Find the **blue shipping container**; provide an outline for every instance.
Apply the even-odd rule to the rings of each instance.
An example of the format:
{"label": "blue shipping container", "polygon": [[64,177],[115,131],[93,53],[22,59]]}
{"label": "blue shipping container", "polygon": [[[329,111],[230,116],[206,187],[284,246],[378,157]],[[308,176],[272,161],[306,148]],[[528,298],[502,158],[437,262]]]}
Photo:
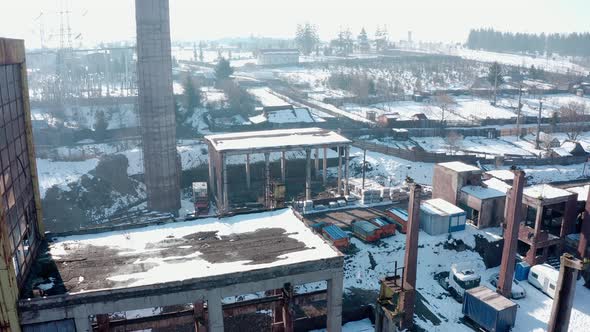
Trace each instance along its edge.
{"label": "blue shipping container", "polygon": [[517,310],[517,304],[499,294],[484,286],[479,286],[465,291],[463,302],[462,313],[481,327],[488,331],[501,332],[508,332],[514,327]]}
{"label": "blue shipping container", "polygon": [[531,267],[530,266],[527,262],[520,262],[516,264],[515,269],[515,274],[514,276],[517,281],[523,281],[528,279],[528,275],[530,271]]}

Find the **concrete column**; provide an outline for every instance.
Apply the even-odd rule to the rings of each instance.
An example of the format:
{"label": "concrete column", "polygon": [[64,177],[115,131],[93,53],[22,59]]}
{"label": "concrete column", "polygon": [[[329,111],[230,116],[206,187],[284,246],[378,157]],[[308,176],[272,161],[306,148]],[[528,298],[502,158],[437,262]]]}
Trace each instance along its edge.
{"label": "concrete column", "polygon": [[337,196],[340,196],[342,193],[342,189],[341,191],[342,183],[341,185],[342,179],[342,155],[341,157],[342,150],[340,146],[338,148],[337,146],[338,160],[338,169],[337,174],[338,179],[337,186]]}
{"label": "concrete column", "polygon": [[538,237],[541,232],[543,215],[543,207],[540,203],[537,207],[535,223],[534,234],[533,241],[537,242],[536,241]]}
{"label": "concrete column", "polygon": [[208,332],[223,332],[224,328],[223,313],[221,299],[222,301],[220,289],[215,289],[208,292],[207,299],[208,321]]}
{"label": "concrete column", "polygon": [[417,272],[417,257],[418,249],[420,208],[421,194],[422,187],[415,183],[410,186],[410,193],[408,211],[408,222],[406,236],[406,247],[404,261],[403,282],[405,283],[402,285],[406,290],[407,288],[402,305],[404,312],[404,318],[402,319],[401,326],[402,329],[410,329],[413,325],[413,319],[415,303],[415,295]]}
{"label": "concrete column", "polygon": [[216,153],[215,164],[215,168],[217,184],[217,191],[216,200],[218,211],[218,213],[223,213],[223,191],[222,180],[223,174],[221,165],[222,165],[220,153]]}
{"label": "concrete column", "polygon": [[282,151],[281,154],[281,179],[284,184],[286,180],[286,155],[285,151]]}
{"label": "concrete column", "polygon": [[223,210],[224,212],[228,212],[229,208],[228,187],[227,168],[227,158],[225,154],[221,154],[222,171],[223,175]]}
{"label": "concrete column", "polygon": [[270,162],[269,157],[270,159],[270,155],[267,151],[265,154],[264,152],[265,160],[265,205],[268,209],[270,206],[270,181],[271,183],[270,174]]}
{"label": "concrete column", "polygon": [[246,154],[246,162],[245,166],[246,170],[246,179],[247,189],[251,189],[251,183],[250,164],[250,154]]}
{"label": "concrete column", "polygon": [[214,184],[215,179],[214,174],[214,168],[212,154],[211,154],[213,149],[209,145],[209,163],[208,167],[209,175],[209,184],[208,182],[209,189],[208,187],[209,192],[214,194],[215,192],[214,190],[215,186],[215,182]]}
{"label": "concrete column", "polygon": [[327,332],[341,332],[342,328],[342,310],[343,288],[343,277],[342,273],[335,273],[330,280],[327,280],[327,326]]}
{"label": "concrete column", "polygon": [[578,253],[581,258],[584,258],[588,256],[587,253],[588,244],[590,240],[590,190],[585,205],[585,210],[583,215],[583,219],[581,229],[579,244],[578,249]]}
{"label": "concrete column", "polygon": [[79,317],[75,317],[74,319],[76,328],[76,332],[92,332],[91,326],[90,323],[88,316],[81,316]]}
{"label": "concrete column", "polygon": [[568,199],[565,204],[565,208],[560,233],[560,238],[563,239],[568,235],[573,233],[575,230],[575,226],[577,218],[577,198],[578,200],[577,194],[572,194]]}
{"label": "concrete column", "polygon": [[323,181],[323,185],[326,186],[327,180],[327,147],[324,147],[323,150],[323,173],[322,177]]}
{"label": "concrete column", "polygon": [[109,326],[110,324],[109,314],[98,314],[97,316],[96,314],[97,328],[97,332],[109,332],[110,328]]}
{"label": "concrete column", "polygon": [[344,170],[345,176],[344,174],[345,179],[344,194],[347,195],[349,194],[349,146],[345,147],[345,172]]}
{"label": "concrete column", "polygon": [[319,148],[316,148],[314,154],[315,152],[315,179],[318,179],[319,177]]}
{"label": "concrete column", "polygon": [[518,235],[520,227],[522,208],[523,186],[524,188],[525,174],[521,171],[515,171],[515,175],[512,188],[509,195],[506,220],[506,229],[504,233],[504,241],[503,250],[500,268],[499,280],[497,286],[497,292],[506,297],[510,298],[518,240]]}
{"label": "concrete column", "polygon": [[305,194],[306,200],[311,200],[311,152],[310,148],[305,150],[306,154],[306,175],[305,190]]}

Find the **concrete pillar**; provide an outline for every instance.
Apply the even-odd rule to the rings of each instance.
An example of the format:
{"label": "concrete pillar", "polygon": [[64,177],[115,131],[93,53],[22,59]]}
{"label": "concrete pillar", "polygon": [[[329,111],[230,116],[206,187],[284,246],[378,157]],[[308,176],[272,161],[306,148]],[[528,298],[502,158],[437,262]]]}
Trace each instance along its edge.
{"label": "concrete pillar", "polygon": [[413,325],[413,319],[415,303],[415,295],[417,272],[417,258],[418,250],[419,224],[421,193],[422,189],[420,185],[413,183],[410,188],[410,193],[408,211],[408,222],[406,236],[406,245],[404,261],[403,284],[404,289],[407,289],[404,296],[404,301],[402,304],[404,315],[401,324],[401,329],[410,329]]}
{"label": "concrete pillar", "polygon": [[314,154],[315,152],[315,179],[318,179],[319,177],[319,148],[316,148]]}
{"label": "concrete pillar", "polygon": [[286,155],[285,151],[282,151],[281,154],[281,179],[284,184],[286,180]]}
{"label": "concrete pillar", "polygon": [[333,274],[331,279],[327,280],[327,326],[327,332],[341,332],[342,328],[342,310],[343,288],[343,277],[342,272]]}
{"label": "concrete pillar", "polygon": [[223,177],[221,157],[219,153],[216,153],[215,164],[215,168],[217,183],[217,191],[216,200],[218,211],[218,213],[223,213],[223,187],[222,183]]}
{"label": "concrete pillar", "polygon": [[227,158],[225,154],[221,154],[221,159],[223,178],[223,210],[224,212],[228,212],[229,208],[228,187],[227,168]]}
{"label": "concrete pillar", "polygon": [[560,232],[560,237],[563,241],[567,235],[572,234],[575,230],[575,226],[577,218],[577,203],[578,199],[577,194],[572,194],[568,199],[565,204],[563,219]]}
{"label": "concrete pillar", "polygon": [[169,0],[135,0],[137,52],[138,101],[142,141],[144,173],[147,195],[147,205],[150,210],[170,212],[177,214],[180,207],[180,165],[177,161],[178,155],[176,148],[176,125],[172,84],[172,69],[171,46],[169,16]]}
{"label": "concrete pillar", "polygon": [[347,195],[349,194],[349,146],[345,147],[345,172],[344,170],[345,176],[344,174],[345,179],[344,190],[344,194]]}
{"label": "concrete pillar", "polygon": [[541,232],[543,216],[543,207],[540,203],[537,207],[536,215],[534,232],[533,241],[536,241]]}
{"label": "concrete pillar", "polygon": [[588,257],[587,250],[590,239],[590,190],[587,198],[585,208],[581,229],[579,244],[578,249],[578,255],[582,258]]}
{"label": "concrete pillar", "polygon": [[326,186],[327,180],[327,147],[324,147],[323,150],[323,173],[322,177],[323,181],[323,185]]}
{"label": "concrete pillar", "polygon": [[305,199],[307,200],[311,200],[311,152],[310,148],[305,150],[306,154],[306,172],[305,193]]}
{"label": "concrete pillar", "polygon": [[110,328],[109,329],[110,322],[109,315],[107,314],[98,314],[97,316],[96,314],[97,328],[97,332],[109,332]]}
{"label": "concrete pillar", "polygon": [[508,298],[510,298],[518,240],[518,236],[521,222],[523,189],[525,180],[525,174],[521,171],[515,171],[513,185],[509,195],[506,220],[506,229],[504,233],[504,242],[500,270],[497,292]]}
{"label": "concrete pillar", "polygon": [[340,196],[342,193],[341,189],[342,185],[342,154],[341,156],[342,150],[340,146],[338,148],[337,146],[338,160],[338,165],[337,176],[338,180],[337,185],[337,196]]}
{"label": "concrete pillar", "polygon": [[247,189],[251,189],[251,182],[250,163],[250,154],[246,154],[246,162],[245,166],[246,170],[246,181]]}
{"label": "concrete pillar", "polygon": [[209,182],[208,184],[209,188],[208,187],[209,192],[214,194],[215,192],[214,190],[215,186],[215,182],[214,184],[215,179],[214,172],[214,168],[212,154],[211,154],[213,149],[209,145],[209,162],[208,166],[209,176]]}
{"label": "concrete pillar", "polygon": [[74,319],[76,328],[76,332],[92,332],[91,326],[90,323],[88,316],[81,316],[79,317],[75,317]]}
{"label": "concrete pillar", "polygon": [[265,159],[265,207],[269,208],[270,206],[270,181],[271,183],[270,174],[270,155],[268,152],[264,153]]}
{"label": "concrete pillar", "polygon": [[224,328],[223,313],[221,299],[222,301],[220,289],[215,289],[208,292],[207,297],[208,323],[208,332],[223,332]]}

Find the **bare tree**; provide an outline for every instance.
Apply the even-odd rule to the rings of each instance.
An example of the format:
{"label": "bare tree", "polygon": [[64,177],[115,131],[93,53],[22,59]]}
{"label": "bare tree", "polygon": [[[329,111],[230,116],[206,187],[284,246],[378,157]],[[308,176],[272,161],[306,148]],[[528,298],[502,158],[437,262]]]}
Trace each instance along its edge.
{"label": "bare tree", "polygon": [[438,94],[431,99],[431,103],[435,106],[441,110],[441,123],[444,123],[445,119],[445,113],[453,111],[456,105],[456,102],[453,97],[447,94]]}
{"label": "bare tree", "polygon": [[585,103],[577,102],[572,101],[565,105],[562,105],[559,110],[560,120],[567,135],[570,140],[575,141],[578,139],[579,135],[583,132],[584,128],[585,115],[586,105]]}
{"label": "bare tree", "polygon": [[449,131],[446,136],[445,138],[450,154],[456,154],[460,147],[463,139],[463,136],[459,133],[455,131]]}

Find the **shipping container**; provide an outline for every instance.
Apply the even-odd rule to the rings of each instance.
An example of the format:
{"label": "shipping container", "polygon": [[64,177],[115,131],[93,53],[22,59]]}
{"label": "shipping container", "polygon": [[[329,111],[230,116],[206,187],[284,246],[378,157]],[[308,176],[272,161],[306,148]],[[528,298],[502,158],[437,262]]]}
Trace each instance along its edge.
{"label": "shipping container", "polygon": [[329,239],[333,243],[336,248],[343,249],[349,247],[349,238],[348,234],[341,229],[335,225],[328,225],[323,228],[322,231],[325,237]]}
{"label": "shipping container", "polygon": [[463,303],[462,313],[481,328],[491,332],[505,332],[509,331],[514,327],[517,310],[517,304],[492,290],[484,286],[480,286],[465,291]]}
{"label": "shipping container", "polygon": [[385,211],[385,214],[393,220],[397,226],[398,231],[405,234],[406,233],[408,218],[408,214],[407,210],[400,208],[392,208]]}
{"label": "shipping container", "polygon": [[455,205],[439,198],[424,201],[421,205],[420,210],[420,228],[430,235],[437,235],[460,231],[465,229],[466,217],[465,211]]}
{"label": "shipping container", "polygon": [[379,240],[381,236],[382,231],[377,227],[371,223],[367,221],[362,220],[360,221],[356,221],[352,223],[353,229],[354,234],[358,237],[364,241],[369,242],[373,242]]}
{"label": "shipping container", "polygon": [[381,218],[375,218],[368,221],[372,223],[372,224],[378,227],[381,229],[383,238],[384,237],[389,236],[391,236],[395,234],[396,225],[388,222],[385,220]]}

